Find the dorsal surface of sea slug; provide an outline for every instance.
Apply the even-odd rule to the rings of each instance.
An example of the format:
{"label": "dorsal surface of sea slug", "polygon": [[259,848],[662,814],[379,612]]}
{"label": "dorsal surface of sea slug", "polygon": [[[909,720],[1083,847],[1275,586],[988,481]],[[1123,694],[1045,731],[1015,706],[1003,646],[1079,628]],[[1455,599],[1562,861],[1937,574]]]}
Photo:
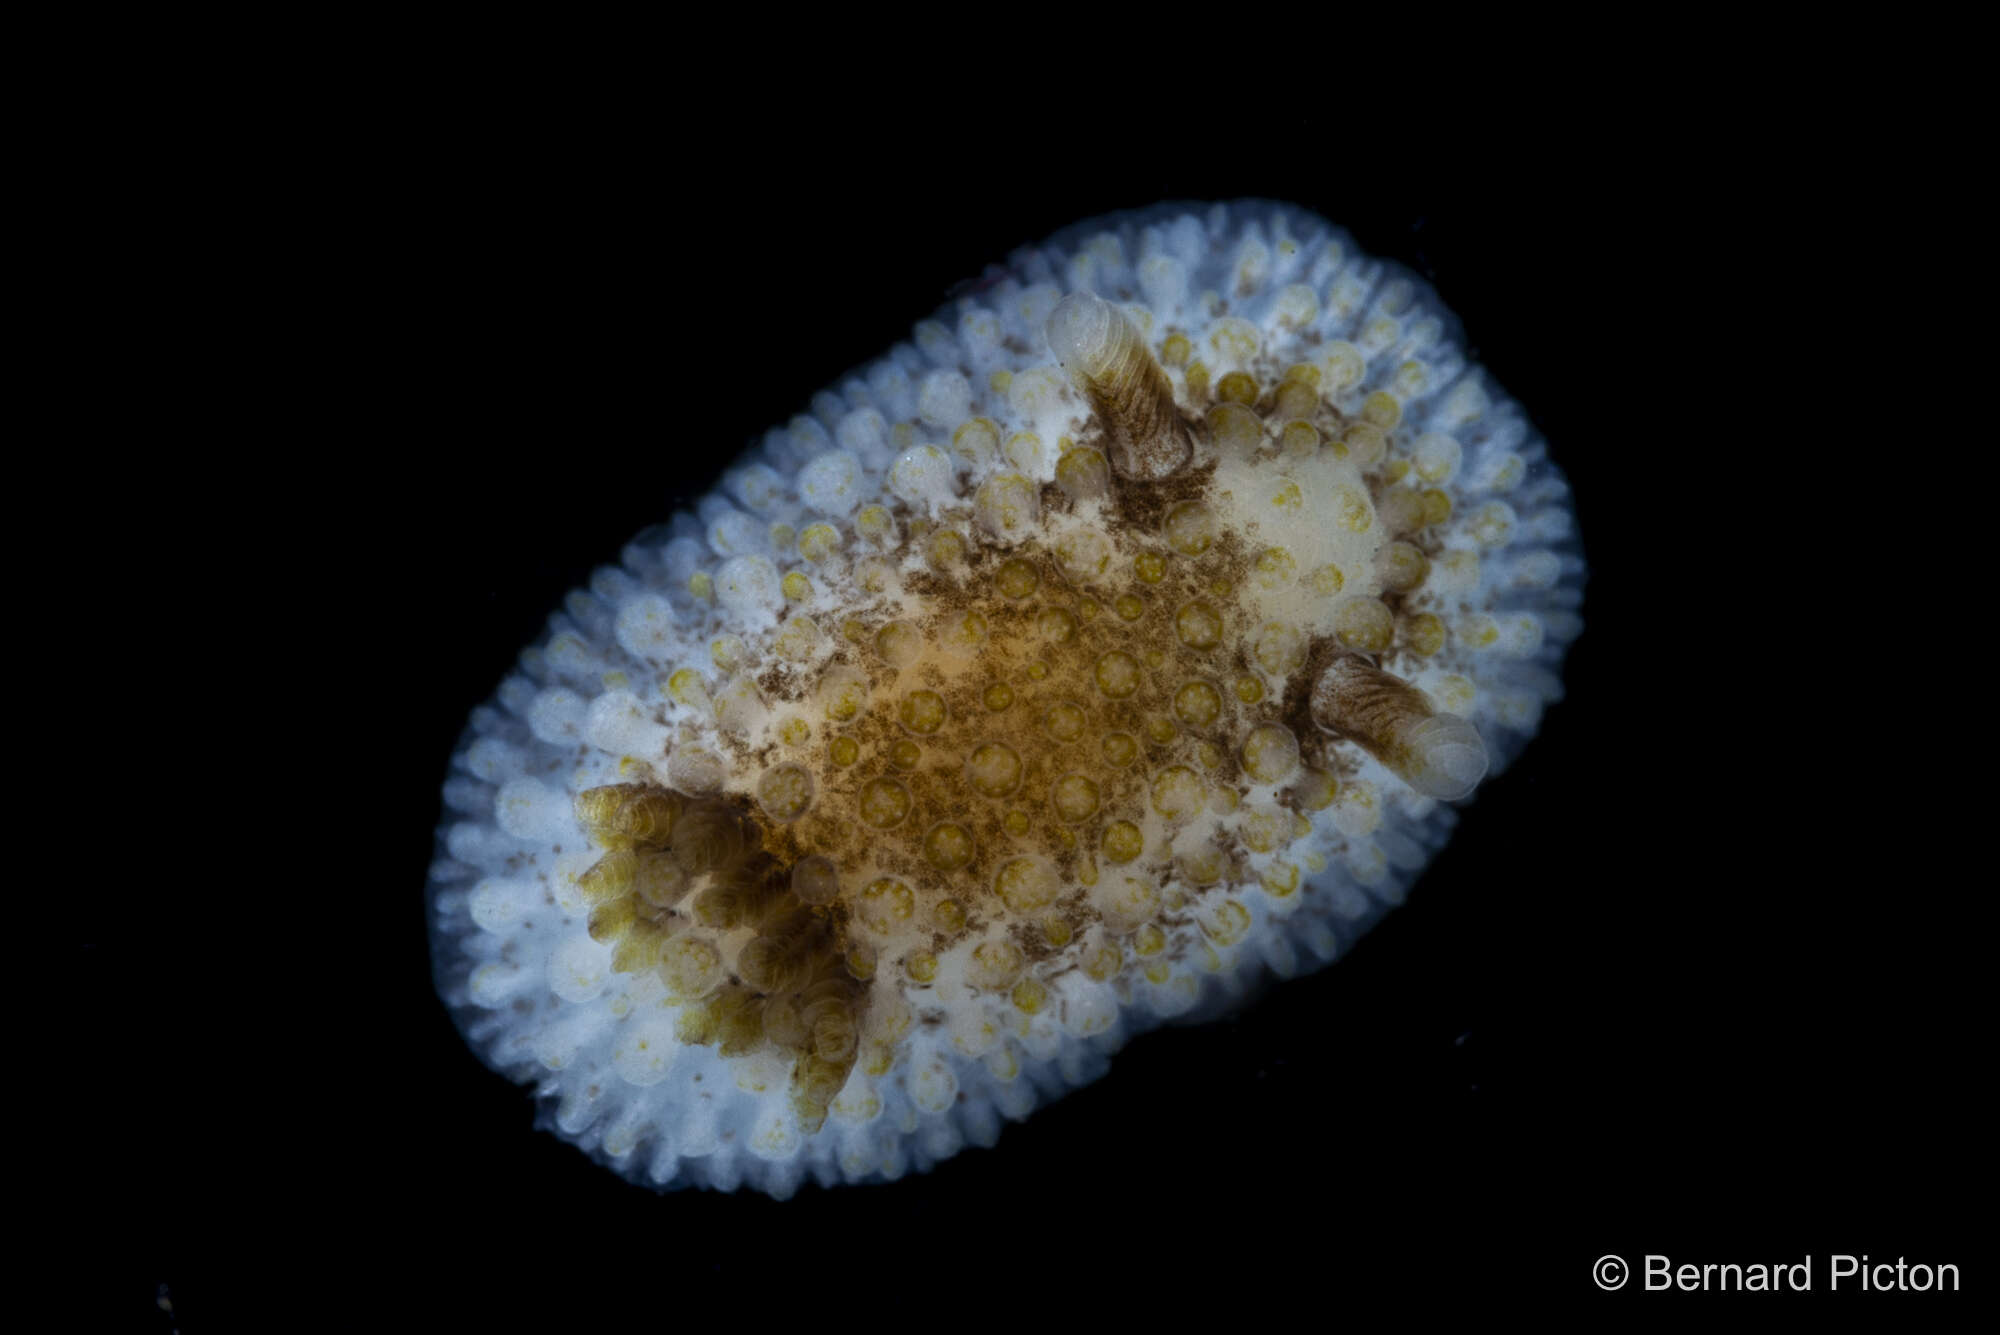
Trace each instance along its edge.
{"label": "dorsal surface of sea slug", "polygon": [[1558,695],[1562,648],[1578,633],[1582,575],[1566,486],[1520,411],[1466,360],[1450,316],[1418,280],[1362,254],[1323,219],[1280,204],[1163,207],[1085,222],[1032,249],[755,444],[695,509],[640,535],[566,604],[471,724],[452,762],[430,894],[439,986],[469,1043],[490,1066],[536,1089],[556,1132],[635,1181],[790,1194],[803,1182],[888,1180],[997,1139],[1003,1123],[1100,1074],[1120,1042],[1163,1019],[1215,1014],[1263,979],[1318,968],[1399,900],[1451,828],[1454,803],[1512,757]]}

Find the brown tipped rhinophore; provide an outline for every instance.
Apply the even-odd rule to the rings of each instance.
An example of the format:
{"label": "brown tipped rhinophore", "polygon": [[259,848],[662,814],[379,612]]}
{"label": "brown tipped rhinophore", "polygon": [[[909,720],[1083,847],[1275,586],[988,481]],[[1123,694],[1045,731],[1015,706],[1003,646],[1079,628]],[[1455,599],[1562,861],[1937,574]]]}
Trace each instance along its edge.
{"label": "brown tipped rhinophore", "polygon": [[1444,800],[1458,800],[1468,795],[1487,771],[1487,758],[1482,741],[1470,723],[1454,715],[1435,713],[1423,692],[1355,655],[1337,657],[1315,684],[1310,703],[1313,719],[1322,730],[1357,742],[1420,793]]}
{"label": "brown tipped rhinophore", "polygon": [[1176,405],[1171,384],[1146,347],[1137,329],[1116,307],[1088,293],[1074,293],[1059,303],[1046,324],[1046,335],[1053,352],[1089,398],[1107,433],[1110,460],[1120,476],[1145,481],[1162,479],[1180,470],[1192,455],[1192,440]]}

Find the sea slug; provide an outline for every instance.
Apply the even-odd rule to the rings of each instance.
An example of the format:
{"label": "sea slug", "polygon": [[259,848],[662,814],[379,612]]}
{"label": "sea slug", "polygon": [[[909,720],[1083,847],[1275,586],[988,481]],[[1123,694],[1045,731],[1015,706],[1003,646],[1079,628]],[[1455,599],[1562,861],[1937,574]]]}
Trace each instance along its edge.
{"label": "sea slug", "polygon": [[470,725],[452,763],[430,893],[439,986],[471,1046],[494,1068],[534,1087],[556,1132],[635,1181],[792,1194],[807,1177],[827,1185],[919,1172],[1097,1074],[1124,1038],[1167,1017],[1214,1014],[1259,982],[1325,964],[1403,893],[1451,828],[1456,803],[1514,754],[1558,695],[1562,648],[1579,633],[1582,572],[1566,487],[1518,407],[1487,383],[1455,342],[1454,321],[1421,282],[1363,254],[1323,219],[1280,204],[1164,207],[1085,222],[1025,251],[749,450],[696,509],[639,536],[565,605]]}

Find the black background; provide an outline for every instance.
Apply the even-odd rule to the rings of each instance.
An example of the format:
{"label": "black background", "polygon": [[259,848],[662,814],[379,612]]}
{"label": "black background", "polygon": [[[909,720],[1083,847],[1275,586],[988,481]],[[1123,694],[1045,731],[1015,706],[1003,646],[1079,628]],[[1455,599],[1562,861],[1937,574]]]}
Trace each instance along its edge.
{"label": "black background", "polygon": [[[1198,1296],[1251,1301],[1443,1298],[1620,1313],[1744,1301],[1598,1292],[1589,1273],[1598,1255],[1783,1263],[1837,1251],[1953,1262],[1978,1275],[1960,1216],[1975,1122],[1970,984],[1949,901],[1893,871],[1895,834],[1867,827],[1869,766],[1801,776],[1761,718],[1803,708],[1818,643],[1756,579],[1796,565],[1769,518],[1759,343],[1774,323],[1740,273],[1785,264],[1804,221],[1772,206],[1689,213],[1685,177],[1567,176],[1560,188],[1365,193],[1332,187],[1345,173],[1238,171],[1239,155],[1192,156],[1144,171],[991,171],[970,147],[928,175],[892,156],[732,155],[732,171],[615,163],[544,144],[521,160],[414,152],[341,220],[345,383],[324,408],[330,472],[348,481],[299,542],[338,541],[326,626],[325,867],[291,871],[337,902],[288,943],[327,962],[312,989],[269,977],[252,1012],[235,989],[164,968],[149,1055],[162,1098],[145,1279],[169,1282],[184,1318],[269,1303],[455,1323],[474,1308],[607,1329],[628,1319],[688,1320],[687,1303],[786,1319],[796,1303],[1028,1313],[1077,1290],[1157,1321]],[[922,1177],[788,1200],[634,1188],[534,1126],[529,1097],[477,1063],[433,993],[422,893],[447,762],[468,710],[485,699],[560,599],[638,530],[702,495],[741,447],[889,344],[1010,248],[1107,209],[1238,194],[1286,197],[1432,281],[1494,379],[1523,403],[1569,477],[1591,578],[1561,702],[1520,760],[1482,790],[1410,899],[1330,969],[1279,987],[1234,1019],[1135,1040],[1102,1079]],[[232,1055],[276,1034],[283,1054],[239,1071]],[[246,1094],[218,1109],[209,1074],[228,1068]],[[265,937],[236,923],[237,956]]]}

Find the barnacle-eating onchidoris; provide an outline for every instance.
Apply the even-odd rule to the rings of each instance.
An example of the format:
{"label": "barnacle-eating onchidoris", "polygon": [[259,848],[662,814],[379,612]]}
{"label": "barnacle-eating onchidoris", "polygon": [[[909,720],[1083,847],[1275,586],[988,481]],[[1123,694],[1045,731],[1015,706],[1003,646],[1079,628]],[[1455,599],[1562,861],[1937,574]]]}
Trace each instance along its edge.
{"label": "barnacle-eating onchidoris", "polygon": [[433,892],[441,987],[476,1051],[547,1099],[558,1132],[636,1180],[791,1193],[807,1175],[827,1184],[920,1171],[1103,1070],[1105,1056],[1138,1028],[1237,998],[1265,969],[1282,977],[1327,961],[1402,892],[1451,827],[1450,807],[1533,732],[1578,619],[1581,577],[1565,487],[1514,405],[1481,383],[1431,294],[1315,217],[1281,205],[1246,203],[1100,218],[1015,256],[1008,270],[769,434],[691,514],[642,535],[568,603],[472,725],[455,762]]}

